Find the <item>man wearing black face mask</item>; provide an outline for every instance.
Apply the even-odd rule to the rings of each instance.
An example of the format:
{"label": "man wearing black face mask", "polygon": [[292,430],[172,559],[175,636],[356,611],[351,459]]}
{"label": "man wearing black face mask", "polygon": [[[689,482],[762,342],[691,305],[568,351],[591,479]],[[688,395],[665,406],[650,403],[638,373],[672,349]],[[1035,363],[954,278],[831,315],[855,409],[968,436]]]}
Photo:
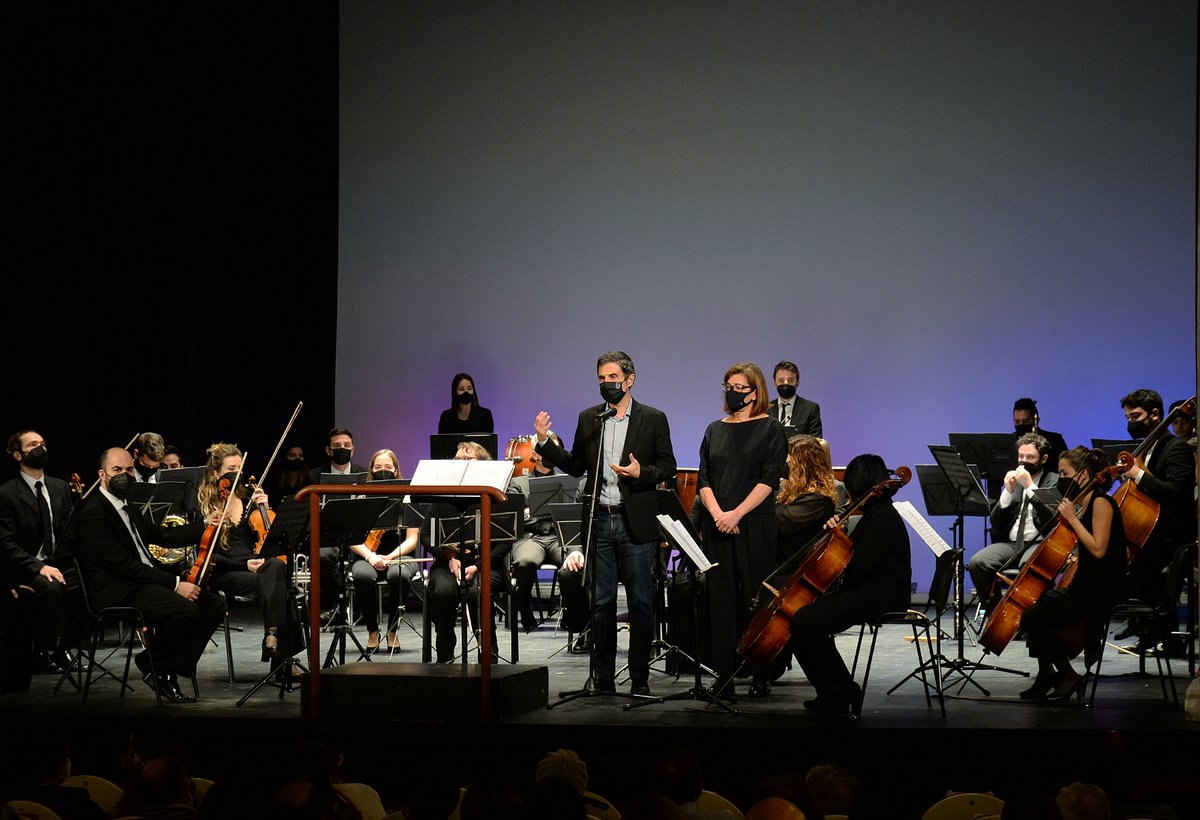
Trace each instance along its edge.
{"label": "man wearing black face mask", "polygon": [[[1136,464],[1120,475],[1121,481],[1133,481],[1141,492],[1160,505],[1159,517],[1145,543],[1130,562],[1128,575],[1133,594],[1140,599],[1157,604],[1164,596],[1164,569],[1178,547],[1197,538],[1194,502],[1195,484],[1194,462],[1188,446],[1168,430],[1164,431],[1141,458],[1144,467]],[[1163,403],[1159,392],[1147,389],[1137,389],[1120,399],[1129,436],[1138,440],[1147,436],[1163,421]],[[1169,614],[1159,621],[1159,634],[1168,635],[1178,629],[1178,619],[1172,606]],[[1131,632],[1126,631],[1117,638],[1128,637]]]}
{"label": "man wearing black face mask", "polygon": [[[367,473],[367,468],[352,461],[354,450],[353,436],[349,430],[339,427],[335,427],[328,431],[326,453],[330,460],[329,468],[315,467],[309,472],[309,484],[319,484],[322,473],[348,474],[353,473]],[[338,547],[323,547],[320,551],[321,573],[320,597],[322,610],[329,611],[337,604],[338,580],[341,576],[338,565],[342,558],[342,549]]]}
{"label": "man wearing black face mask", "polygon": [[1062,454],[1068,450],[1063,436],[1059,433],[1046,430],[1041,427],[1036,402],[1033,398],[1023,397],[1016,400],[1013,407],[1013,423],[1014,427],[1013,442],[1013,460],[1015,461],[1017,441],[1020,437],[1030,433],[1037,433],[1046,439],[1049,445],[1049,452],[1048,463],[1052,469],[1057,467],[1058,461]]}
{"label": "man wearing black face mask", "polygon": [[[22,430],[8,438],[7,451],[18,466],[18,475],[0,486],[0,595],[10,596],[10,590],[21,590],[32,597],[32,636],[14,622],[13,631],[7,630],[2,644],[13,651],[0,660],[6,667],[3,673],[5,679],[24,676],[24,686],[12,686],[5,680],[0,680],[3,688],[28,688],[28,670],[37,666],[50,670],[68,663],[65,654],[58,644],[64,626],[63,599],[67,584],[61,568],[71,560],[63,546],[66,525],[74,503],[66,482],[45,474],[47,451],[42,435],[32,430]],[[39,662],[32,665],[28,641],[21,647],[15,645],[18,634],[30,637]]]}
{"label": "man wearing black face mask", "polygon": [[780,361],[775,367],[773,376],[778,398],[770,402],[767,413],[770,417],[775,418],[784,426],[786,435],[805,434],[820,438],[824,435],[819,404],[797,395],[799,377],[797,365],[789,361]]}
{"label": "man wearing black face mask", "polygon": [[146,483],[157,483],[157,473],[166,452],[165,442],[162,436],[153,432],[145,432],[138,436],[133,445],[133,454],[135,470],[134,477],[135,481]]}
{"label": "man wearing black face mask", "polygon": [[135,469],[131,455],[121,448],[110,448],[101,455],[99,473],[100,483],[81,508],[79,515],[77,552],[93,608],[126,605],[138,608],[153,628],[148,639],[154,667],[153,675],[145,652],[134,658],[146,684],[164,697],[177,702],[192,702],[195,698],[182,694],[176,675],[193,676],[197,662],[213,632],[222,621],[225,610],[220,597],[159,568],[149,554],[146,544],[180,548],[198,543],[206,526],[219,523],[221,512],[184,526],[168,528],[155,525],[126,502]]}
{"label": "man wearing black face mask", "polygon": [[1029,556],[1040,539],[1039,533],[1044,525],[1055,516],[1056,511],[1038,502],[1031,491],[1035,488],[1056,487],[1059,477],[1049,461],[1050,444],[1044,436],[1029,432],[1020,437],[1017,444],[1018,466],[1005,475],[1001,493],[991,512],[991,531],[994,542],[973,555],[967,567],[980,602],[986,605],[993,591],[996,573],[1005,567],[1018,568]]}
{"label": "man wearing black face mask", "polygon": [[[585,493],[597,493],[594,523],[584,519],[581,530],[595,538],[585,546],[595,595],[593,599],[591,678],[587,691],[615,694],[616,610],[616,586],[619,578],[624,587],[630,612],[629,665],[632,695],[649,695],[648,675],[654,629],[653,572],[660,536],[657,522],[658,504],[655,489],[659,483],[673,480],[677,469],[666,415],[659,410],[634,401],[629,393],[636,379],[632,359],[620,350],[600,355],[596,370],[603,402],[579,413],[571,451],[567,451],[550,431],[551,417],[544,410],[535,416],[536,451],[546,463],[576,477],[588,474]],[[583,552],[572,551],[563,560],[563,570],[576,571],[584,566]],[[593,475],[599,455],[602,475]],[[591,506],[586,501],[583,506],[585,519]]]}

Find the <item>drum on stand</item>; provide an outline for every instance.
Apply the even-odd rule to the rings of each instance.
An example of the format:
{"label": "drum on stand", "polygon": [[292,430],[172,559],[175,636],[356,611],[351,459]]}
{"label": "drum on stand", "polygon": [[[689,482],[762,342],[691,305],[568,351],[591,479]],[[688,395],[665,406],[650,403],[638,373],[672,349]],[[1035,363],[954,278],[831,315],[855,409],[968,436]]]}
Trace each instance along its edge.
{"label": "drum on stand", "polygon": [[514,462],[513,476],[525,476],[535,474],[534,463],[532,459],[535,436],[529,435],[523,435],[510,438],[506,446],[505,459]]}

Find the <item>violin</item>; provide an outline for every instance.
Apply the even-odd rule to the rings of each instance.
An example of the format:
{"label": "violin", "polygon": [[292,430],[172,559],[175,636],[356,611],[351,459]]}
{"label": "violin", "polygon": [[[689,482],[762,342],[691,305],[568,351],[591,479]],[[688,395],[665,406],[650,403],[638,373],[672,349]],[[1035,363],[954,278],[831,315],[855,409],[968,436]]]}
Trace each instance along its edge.
{"label": "violin", "polygon": [[[242,468],[240,465],[233,479],[221,478],[218,483],[219,497],[223,504],[223,508],[220,523],[206,527],[197,547],[195,559],[183,578],[186,582],[202,587],[207,579],[214,552],[214,547],[219,541],[237,485],[241,477]],[[248,453],[243,456],[243,465],[248,457]]]}
{"label": "violin", "polygon": [[72,473],[69,480],[70,490],[78,501],[82,496],[84,491],[81,478],[78,473]]}
{"label": "violin", "polygon": [[[275,518],[275,513],[265,504],[257,504],[250,513],[249,520],[249,525],[256,535],[254,554],[257,555],[261,552]],[[269,471],[304,403],[299,401],[291,418],[287,424],[264,470],[264,477]],[[255,479],[252,475],[246,484],[252,494],[257,487]],[[279,555],[280,560],[286,561],[286,555]]]}
{"label": "violin", "polygon": [[[816,536],[797,555],[804,556],[787,581],[777,591],[764,582],[762,587],[772,594],[772,599],[757,609],[739,640],[737,651],[744,659],[760,670],[768,669],[790,640],[792,618],[797,611],[815,601],[839,579],[853,557],[853,542],[840,525]],[[846,522],[870,500],[903,487],[911,478],[912,472],[908,467],[900,466],[893,472],[897,477],[879,483],[855,503],[839,521]]]}

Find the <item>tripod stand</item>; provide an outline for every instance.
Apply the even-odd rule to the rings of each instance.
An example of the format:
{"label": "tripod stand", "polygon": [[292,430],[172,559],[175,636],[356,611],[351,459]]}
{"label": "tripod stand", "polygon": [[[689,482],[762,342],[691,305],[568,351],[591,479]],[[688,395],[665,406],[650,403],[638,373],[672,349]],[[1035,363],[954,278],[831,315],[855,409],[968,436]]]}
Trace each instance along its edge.
{"label": "tripod stand", "polygon": [[[617,413],[617,408],[607,404],[596,417],[596,436],[590,443],[596,450],[594,463],[590,469],[588,487],[590,496],[587,535],[584,541],[584,572],[589,584],[591,613],[590,626],[592,633],[589,650],[588,679],[580,690],[559,692],[560,700],[547,705],[547,709],[581,698],[602,695],[651,702],[662,702],[658,697],[615,691],[615,680],[608,682],[604,689],[598,686],[596,675],[597,654],[601,648],[601,641],[606,629],[615,629],[615,622],[598,629],[599,621],[597,614],[597,579],[601,548],[597,536],[597,509],[604,482],[603,462],[604,450],[602,443],[606,421]],[[613,564],[614,602],[615,608],[615,581],[617,561],[617,545],[607,540],[603,547],[609,554]],[[606,514],[621,516],[622,512],[618,510]],[[610,639],[615,643],[615,632]],[[627,393],[623,401],[628,399]]]}
{"label": "tripod stand", "polygon": [[991,693],[974,679],[974,673],[980,670],[997,671],[1018,675],[1029,676],[1027,672],[972,661],[965,658],[965,581],[964,518],[968,503],[987,505],[986,498],[958,452],[953,446],[929,445],[929,449],[953,490],[952,497],[956,519],[954,527],[955,549],[956,558],[954,562],[955,602],[954,628],[957,641],[957,658],[947,658],[941,654],[939,644],[939,654],[946,676],[956,673],[962,677],[960,693],[968,683],[974,686],[986,697]]}
{"label": "tripod stand", "polygon": [[351,641],[359,653],[358,658],[370,661],[370,655],[354,634],[348,612],[350,580],[349,544],[362,543],[389,503],[386,497],[332,499],[323,506],[321,520],[322,525],[321,540],[323,544],[331,542],[338,544],[339,554],[337,598],[335,613],[329,622],[328,629],[333,634],[322,668],[346,664],[346,639]]}

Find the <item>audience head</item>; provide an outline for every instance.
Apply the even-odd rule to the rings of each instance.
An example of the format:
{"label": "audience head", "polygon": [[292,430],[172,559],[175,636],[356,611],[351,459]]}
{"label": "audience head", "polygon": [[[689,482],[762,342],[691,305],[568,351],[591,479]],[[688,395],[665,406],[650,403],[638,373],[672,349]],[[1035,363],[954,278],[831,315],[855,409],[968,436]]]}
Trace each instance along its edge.
{"label": "audience head", "polygon": [[146,813],[153,808],[177,805],[195,805],[195,787],[189,775],[186,764],[176,757],[166,756],[155,756],[145,760],[133,783],[131,795],[128,791],[126,795],[134,811],[125,813]]}
{"label": "audience head", "polygon": [[690,750],[680,747],[676,747],[665,754],[659,761],[655,775],[655,789],[678,804],[697,802],[703,788],[701,768],[698,758]]}
{"label": "audience head", "polygon": [[1039,789],[1027,786],[1004,793],[1004,806],[1000,815],[1003,820],[1061,820],[1062,815],[1052,796]]}
{"label": "audience head", "polygon": [[546,754],[539,762],[536,769],[534,779],[535,785],[547,780],[553,780],[565,783],[581,795],[587,790],[588,778],[588,771],[587,766],[573,750],[559,748]]}
{"label": "audience head", "polygon": [[1055,798],[1055,802],[1059,807],[1063,820],[1109,820],[1110,816],[1109,802],[1106,792],[1098,786],[1088,783],[1074,782],[1061,788]]}
{"label": "audience head", "polygon": [[508,780],[493,774],[486,774],[469,785],[462,795],[459,811],[461,820],[521,820],[524,816],[524,803],[518,789]]}
{"label": "audience head", "polygon": [[805,775],[805,785],[812,800],[820,815],[829,814],[849,814],[859,785],[858,779],[845,767],[835,764],[820,764],[812,767]]}
{"label": "audience head", "polygon": [[688,815],[680,808],[678,804],[662,794],[648,793],[634,798],[621,807],[621,820],[687,820]]}
{"label": "audience head", "polygon": [[781,797],[766,797],[755,803],[745,814],[745,820],[806,820],[806,813],[791,802]]}

